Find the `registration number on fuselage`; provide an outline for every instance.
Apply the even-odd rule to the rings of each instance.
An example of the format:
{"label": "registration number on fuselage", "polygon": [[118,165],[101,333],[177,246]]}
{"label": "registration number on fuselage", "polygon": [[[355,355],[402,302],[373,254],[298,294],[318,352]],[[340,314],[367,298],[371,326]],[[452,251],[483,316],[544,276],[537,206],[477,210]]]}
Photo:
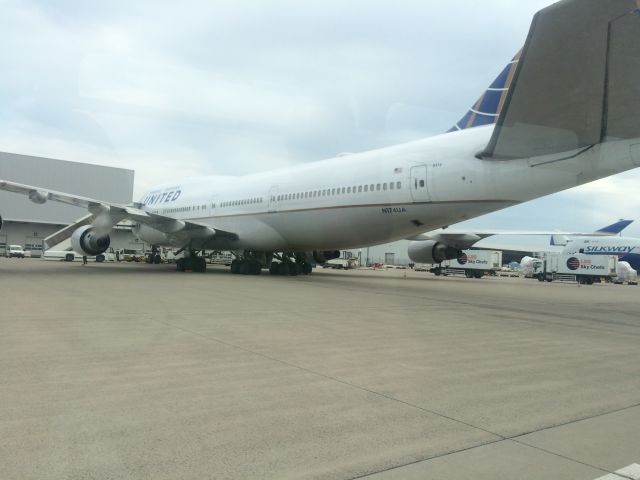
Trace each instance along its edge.
{"label": "registration number on fuselage", "polygon": [[385,207],[381,209],[381,210],[383,214],[396,214],[407,213],[407,209],[404,207]]}

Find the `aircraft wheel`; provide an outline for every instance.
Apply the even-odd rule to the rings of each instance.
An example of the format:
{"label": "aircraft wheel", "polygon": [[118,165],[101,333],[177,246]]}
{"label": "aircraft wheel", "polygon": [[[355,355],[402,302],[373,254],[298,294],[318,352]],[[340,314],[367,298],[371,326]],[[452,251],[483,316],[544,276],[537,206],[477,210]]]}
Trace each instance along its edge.
{"label": "aircraft wheel", "polygon": [[284,276],[288,276],[289,274],[289,265],[285,262],[283,262],[279,264],[279,274]]}
{"label": "aircraft wheel", "polygon": [[231,273],[234,274],[239,274],[240,272],[240,261],[236,260],[233,260],[231,264]]}
{"label": "aircraft wheel", "polygon": [[254,260],[250,262],[250,274],[255,275],[260,275],[262,271],[262,267],[259,261]]}
{"label": "aircraft wheel", "polygon": [[279,273],[279,263],[275,262],[272,261],[269,267],[269,273],[272,275],[278,275]]}
{"label": "aircraft wheel", "polygon": [[251,266],[249,261],[245,260],[244,260],[240,262],[239,271],[239,273],[243,275],[249,275],[251,272]]}
{"label": "aircraft wheel", "polygon": [[206,271],[206,262],[204,258],[205,257],[195,257],[193,260],[193,271],[195,272],[202,273]]}

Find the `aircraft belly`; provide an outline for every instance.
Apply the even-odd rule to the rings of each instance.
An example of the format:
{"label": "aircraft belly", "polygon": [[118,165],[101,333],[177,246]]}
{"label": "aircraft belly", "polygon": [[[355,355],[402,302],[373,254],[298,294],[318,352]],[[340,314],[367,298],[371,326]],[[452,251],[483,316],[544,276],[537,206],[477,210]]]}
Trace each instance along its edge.
{"label": "aircraft belly", "polygon": [[236,232],[240,238],[233,247],[220,245],[219,248],[247,249],[264,251],[342,249],[387,243],[462,221],[468,218],[500,209],[510,205],[500,201],[470,201],[396,205],[396,206],[347,207],[287,212],[277,212],[252,216],[218,219],[213,222],[223,229]]}

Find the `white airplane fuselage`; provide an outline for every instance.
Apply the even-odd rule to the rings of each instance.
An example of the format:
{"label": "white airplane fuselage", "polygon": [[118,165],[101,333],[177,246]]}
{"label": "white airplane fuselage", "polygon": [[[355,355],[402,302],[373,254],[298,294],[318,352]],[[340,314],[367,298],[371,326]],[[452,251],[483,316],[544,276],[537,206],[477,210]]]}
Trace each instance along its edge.
{"label": "white airplane fuselage", "polygon": [[[349,155],[275,171],[236,177],[204,177],[160,185],[145,193],[140,202],[145,210],[180,219],[209,224],[215,229],[237,233],[237,240],[217,236],[207,242],[208,249],[271,251],[300,251],[355,248],[394,241],[445,226],[640,166],[640,157],[632,154],[640,140],[611,142],[597,145],[589,149],[550,156],[502,161],[481,159],[478,154],[488,145],[494,126],[464,130],[374,151]],[[143,225],[138,227],[137,234],[148,243],[184,247],[187,239],[179,234],[165,234]]]}

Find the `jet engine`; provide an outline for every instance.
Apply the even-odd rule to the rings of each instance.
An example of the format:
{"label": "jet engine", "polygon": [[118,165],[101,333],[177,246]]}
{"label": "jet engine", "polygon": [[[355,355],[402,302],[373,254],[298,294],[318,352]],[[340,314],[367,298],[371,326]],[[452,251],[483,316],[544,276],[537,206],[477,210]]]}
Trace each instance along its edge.
{"label": "jet engine", "polygon": [[416,241],[410,243],[408,250],[409,258],[415,263],[438,264],[446,260],[456,259],[460,255],[461,250],[436,241]]}
{"label": "jet engine", "polygon": [[340,258],[340,251],[336,250],[337,251],[314,251],[312,255],[316,263],[321,264],[327,263],[328,261],[333,259]]}
{"label": "jet engine", "polygon": [[103,253],[110,247],[110,236],[107,234],[102,234],[98,232],[94,226],[86,225],[75,230],[71,237],[71,243],[74,251],[89,256],[95,256]]}

